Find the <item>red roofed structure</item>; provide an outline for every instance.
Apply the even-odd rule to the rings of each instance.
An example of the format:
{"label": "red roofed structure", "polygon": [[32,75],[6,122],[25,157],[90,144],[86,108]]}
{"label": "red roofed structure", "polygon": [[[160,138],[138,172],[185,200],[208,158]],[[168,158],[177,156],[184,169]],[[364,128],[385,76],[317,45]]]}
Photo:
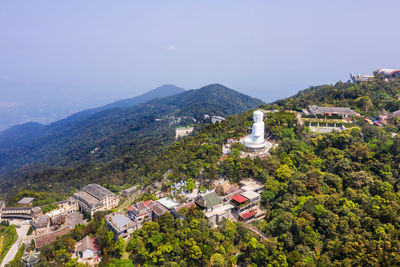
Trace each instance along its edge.
{"label": "red roofed structure", "polygon": [[234,196],[233,195],[232,200],[233,200],[238,203],[241,204],[247,201],[248,201],[248,199],[239,194],[238,194]]}
{"label": "red roofed structure", "polygon": [[250,211],[239,215],[239,216],[242,220],[246,221],[250,219],[256,215],[258,213],[254,210],[252,210]]}

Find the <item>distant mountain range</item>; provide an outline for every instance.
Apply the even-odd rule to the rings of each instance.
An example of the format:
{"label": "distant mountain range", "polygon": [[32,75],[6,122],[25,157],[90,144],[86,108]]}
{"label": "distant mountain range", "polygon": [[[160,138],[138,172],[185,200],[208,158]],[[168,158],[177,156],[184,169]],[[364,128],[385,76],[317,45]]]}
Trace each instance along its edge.
{"label": "distant mountain range", "polygon": [[61,131],[68,127],[88,118],[98,112],[109,109],[116,108],[127,108],[135,106],[157,98],[160,98],[180,93],[185,91],[185,89],[172,85],[163,85],[151,90],[144,94],[134,97],[117,101],[100,107],[81,111],[73,114],[64,119],[55,122],[47,126],[34,122],[29,122],[24,124],[16,125],[4,131],[0,132],[0,152],[5,148],[11,148],[34,139],[50,132],[55,132],[59,130]]}
{"label": "distant mountain range", "polygon": [[[0,133],[0,174],[25,166],[41,165],[50,166],[68,166],[85,162],[102,161],[108,161],[121,156],[127,152],[140,158],[147,151],[156,151],[165,144],[172,141],[174,136],[174,127],[180,124],[186,124],[193,123],[193,119],[199,119],[205,114],[225,116],[236,114],[249,109],[257,107],[264,102],[218,84],[212,84],[196,90],[186,90],[172,85],[164,85],[140,96],[115,102],[105,106],[80,112],[46,126],[36,123],[29,123],[13,127]],[[163,118],[163,120],[156,120],[156,118]]]}

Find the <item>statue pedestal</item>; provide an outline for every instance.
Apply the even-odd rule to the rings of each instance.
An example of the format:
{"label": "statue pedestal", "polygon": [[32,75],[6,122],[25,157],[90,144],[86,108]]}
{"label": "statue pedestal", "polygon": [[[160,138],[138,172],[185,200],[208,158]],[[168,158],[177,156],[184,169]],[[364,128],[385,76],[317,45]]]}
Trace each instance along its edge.
{"label": "statue pedestal", "polygon": [[247,151],[252,152],[256,152],[264,149],[267,145],[267,141],[264,140],[262,143],[257,143],[251,142],[244,140],[243,143],[247,150]]}

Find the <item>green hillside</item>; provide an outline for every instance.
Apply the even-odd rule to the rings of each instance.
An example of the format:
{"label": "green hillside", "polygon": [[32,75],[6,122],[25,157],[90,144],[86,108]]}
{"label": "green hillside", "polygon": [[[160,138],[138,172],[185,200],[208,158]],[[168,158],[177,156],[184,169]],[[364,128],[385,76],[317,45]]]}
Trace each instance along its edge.
{"label": "green hillside", "polygon": [[389,81],[385,81],[384,78],[378,75],[375,80],[359,83],[339,82],[334,85],[329,85],[315,86],[301,91],[293,97],[277,101],[274,103],[289,109],[300,109],[312,104],[319,105],[327,105],[349,107],[357,109],[362,113],[370,115],[377,115],[383,109],[389,112],[400,110],[400,83],[399,79]]}

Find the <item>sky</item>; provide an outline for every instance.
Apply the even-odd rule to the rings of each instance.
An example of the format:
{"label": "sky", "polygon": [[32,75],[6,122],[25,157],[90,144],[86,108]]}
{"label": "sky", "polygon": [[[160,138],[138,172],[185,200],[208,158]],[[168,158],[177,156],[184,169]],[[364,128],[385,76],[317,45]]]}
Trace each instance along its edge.
{"label": "sky", "polygon": [[[26,1],[0,1],[0,122],[11,115],[25,110],[24,120],[39,120],[51,113],[54,119],[82,109],[109,103],[119,99],[135,96],[166,83],[171,83],[186,89],[198,88],[211,83],[219,83],[268,102],[289,96],[309,86],[349,80],[349,73],[370,74],[379,67],[400,68],[400,37],[398,33],[400,1],[340,0],[331,1],[285,0],[281,1],[193,0],[106,1],[100,0],[74,0],[64,1],[44,0]],[[43,111],[33,119],[29,116],[39,110]]]}

